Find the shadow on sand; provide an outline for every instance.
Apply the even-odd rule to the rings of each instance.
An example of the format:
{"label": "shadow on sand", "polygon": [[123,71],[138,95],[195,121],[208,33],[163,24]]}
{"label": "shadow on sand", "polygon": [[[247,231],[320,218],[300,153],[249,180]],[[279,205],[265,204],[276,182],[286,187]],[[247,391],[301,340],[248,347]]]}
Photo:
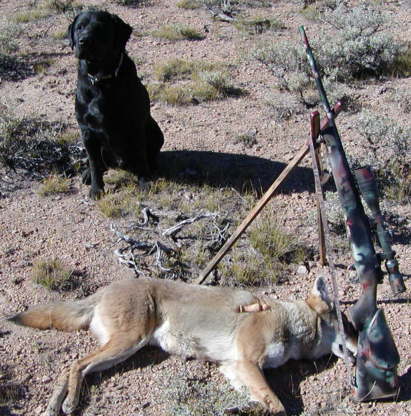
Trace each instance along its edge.
{"label": "shadow on sand", "polygon": [[[183,150],[181,151],[165,151],[160,153],[158,176],[180,183],[186,183],[205,184],[216,187],[229,188],[235,188],[240,193],[251,189],[260,193],[264,193],[288,164],[258,157],[239,154],[220,153],[207,151],[195,151]],[[296,167],[285,180],[277,192],[288,193],[308,191],[313,192],[313,177],[311,169],[303,167]]]}

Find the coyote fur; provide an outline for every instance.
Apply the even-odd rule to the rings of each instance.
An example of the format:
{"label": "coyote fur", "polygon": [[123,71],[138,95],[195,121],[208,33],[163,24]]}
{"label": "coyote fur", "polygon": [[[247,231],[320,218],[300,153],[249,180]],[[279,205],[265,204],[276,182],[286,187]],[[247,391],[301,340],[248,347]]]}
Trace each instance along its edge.
{"label": "coyote fur", "polygon": [[[155,345],[170,353],[218,362],[222,371],[236,388],[244,386],[248,389],[252,400],[258,401],[274,415],[286,415],[284,407],[267,383],[261,370],[265,367],[278,367],[290,359],[316,359],[331,352],[342,357],[342,337],[338,331],[336,313],[322,278],[317,278],[312,291],[305,301],[281,301],[271,299],[267,296],[257,297],[247,290],[217,287],[206,287],[178,282],[153,279],[129,279],[115,282],[82,300],[63,302],[37,306],[8,319],[14,323],[40,329],[54,328],[65,331],[88,329],[95,335],[101,345],[99,349],[85,357],[75,361],[61,374],[44,415],[57,416],[61,410],[66,414],[71,414],[78,405],[82,381],[86,374],[107,369],[125,360],[146,345]],[[345,317],[344,327],[347,349],[355,355],[357,339],[354,330]]]}

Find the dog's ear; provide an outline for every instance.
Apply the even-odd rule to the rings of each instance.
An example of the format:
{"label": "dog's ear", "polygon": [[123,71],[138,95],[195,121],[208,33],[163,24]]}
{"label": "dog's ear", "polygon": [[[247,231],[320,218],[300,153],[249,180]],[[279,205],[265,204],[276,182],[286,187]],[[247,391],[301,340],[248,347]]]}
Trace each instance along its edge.
{"label": "dog's ear", "polygon": [[68,33],[69,43],[72,50],[73,50],[75,45],[74,34],[75,24],[80,14],[78,14],[74,19],[72,23],[69,25],[68,29]]}
{"label": "dog's ear", "polygon": [[322,277],[318,277],[315,281],[313,288],[309,296],[306,301],[308,305],[320,315],[330,312],[332,308],[332,302],[330,299],[325,281]]}
{"label": "dog's ear", "polygon": [[111,15],[111,19],[112,18],[115,25],[116,30],[115,41],[115,46],[120,50],[125,50],[125,46],[131,35],[132,31],[133,30],[131,26],[126,23],[116,15]]}

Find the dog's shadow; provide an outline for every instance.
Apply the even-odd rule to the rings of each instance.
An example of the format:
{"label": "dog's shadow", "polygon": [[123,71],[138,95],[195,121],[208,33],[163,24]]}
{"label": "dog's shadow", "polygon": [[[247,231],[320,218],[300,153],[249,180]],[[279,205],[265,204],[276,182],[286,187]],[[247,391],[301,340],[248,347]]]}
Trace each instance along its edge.
{"label": "dog's shadow", "polygon": [[[187,183],[206,184],[218,188],[235,188],[240,193],[251,189],[260,193],[265,192],[272,184],[281,172],[286,168],[288,164],[259,157],[240,154],[234,154],[205,151],[197,151],[181,150],[179,151],[162,151],[159,156],[159,167],[157,175],[171,181],[179,183]],[[297,166],[293,169],[279,188],[278,192],[287,193],[308,191],[313,192],[313,175],[311,169]]]}

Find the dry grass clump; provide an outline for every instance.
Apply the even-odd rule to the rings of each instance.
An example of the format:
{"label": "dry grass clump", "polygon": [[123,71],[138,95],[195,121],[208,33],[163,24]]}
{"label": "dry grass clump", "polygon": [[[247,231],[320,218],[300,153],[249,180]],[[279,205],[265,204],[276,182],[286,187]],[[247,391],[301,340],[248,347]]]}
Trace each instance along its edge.
{"label": "dry grass clump", "polygon": [[148,89],[151,99],[155,101],[160,101],[172,105],[184,105],[220,99],[230,96],[238,96],[244,94],[242,90],[233,86],[230,80],[229,73],[223,69],[221,64],[217,64],[205,62],[195,62],[179,59],[173,59],[165,63],[158,65],[155,70],[155,75],[161,82],[149,84]]}
{"label": "dry grass clump", "polygon": [[202,71],[211,71],[221,69],[223,65],[209,62],[195,61],[190,61],[182,59],[176,58],[163,63],[156,65],[154,72],[156,78],[160,81],[167,82],[179,80],[185,80],[190,79],[197,74]]}
{"label": "dry grass clump", "polygon": [[302,264],[312,256],[309,249],[299,244],[296,237],[284,231],[279,224],[279,220],[274,212],[268,211],[261,214],[250,227],[248,234],[248,242],[241,246],[233,247],[232,254],[223,260],[219,268],[224,284],[236,283],[244,286],[271,285],[276,283],[285,278],[290,264]]}
{"label": "dry grass clump", "polygon": [[200,8],[203,4],[201,0],[181,0],[177,2],[176,6],[183,9],[189,9],[191,10]]}
{"label": "dry grass clump", "polygon": [[252,35],[261,34],[265,32],[270,31],[274,32],[283,29],[284,25],[275,18],[260,17],[256,16],[257,17],[239,19],[234,22],[234,26],[240,31]]}
{"label": "dry grass clump", "polygon": [[171,25],[165,25],[161,27],[157,30],[152,33],[154,37],[172,41],[186,40],[195,41],[201,40],[205,38],[203,34],[194,28],[188,26],[177,24]]}
{"label": "dry grass clump", "polygon": [[19,12],[14,15],[14,21],[18,23],[26,23],[46,18],[54,14],[67,14],[73,17],[82,8],[81,4],[76,2],[73,0],[42,0],[44,1],[30,3],[28,8]]}
{"label": "dry grass clump", "polygon": [[57,175],[50,175],[50,176],[42,180],[41,184],[37,192],[41,196],[48,196],[58,194],[70,193],[70,181],[68,178]]}
{"label": "dry grass clump", "polygon": [[32,279],[34,283],[42,286],[49,290],[60,291],[69,290],[73,288],[74,283],[73,279],[75,271],[64,265],[63,262],[56,258],[52,259],[44,260],[35,263],[32,270]]}
{"label": "dry grass clump", "polygon": [[244,133],[240,134],[235,138],[234,143],[236,144],[240,144],[246,148],[251,148],[255,146],[258,142],[256,137],[257,135],[257,130],[255,129],[250,129]]}
{"label": "dry grass clump", "polygon": [[99,209],[106,217],[111,218],[117,218],[124,217],[131,214],[136,212],[140,206],[141,194],[137,186],[133,185],[127,185],[122,188],[117,192],[109,192],[104,195],[97,203]]}

